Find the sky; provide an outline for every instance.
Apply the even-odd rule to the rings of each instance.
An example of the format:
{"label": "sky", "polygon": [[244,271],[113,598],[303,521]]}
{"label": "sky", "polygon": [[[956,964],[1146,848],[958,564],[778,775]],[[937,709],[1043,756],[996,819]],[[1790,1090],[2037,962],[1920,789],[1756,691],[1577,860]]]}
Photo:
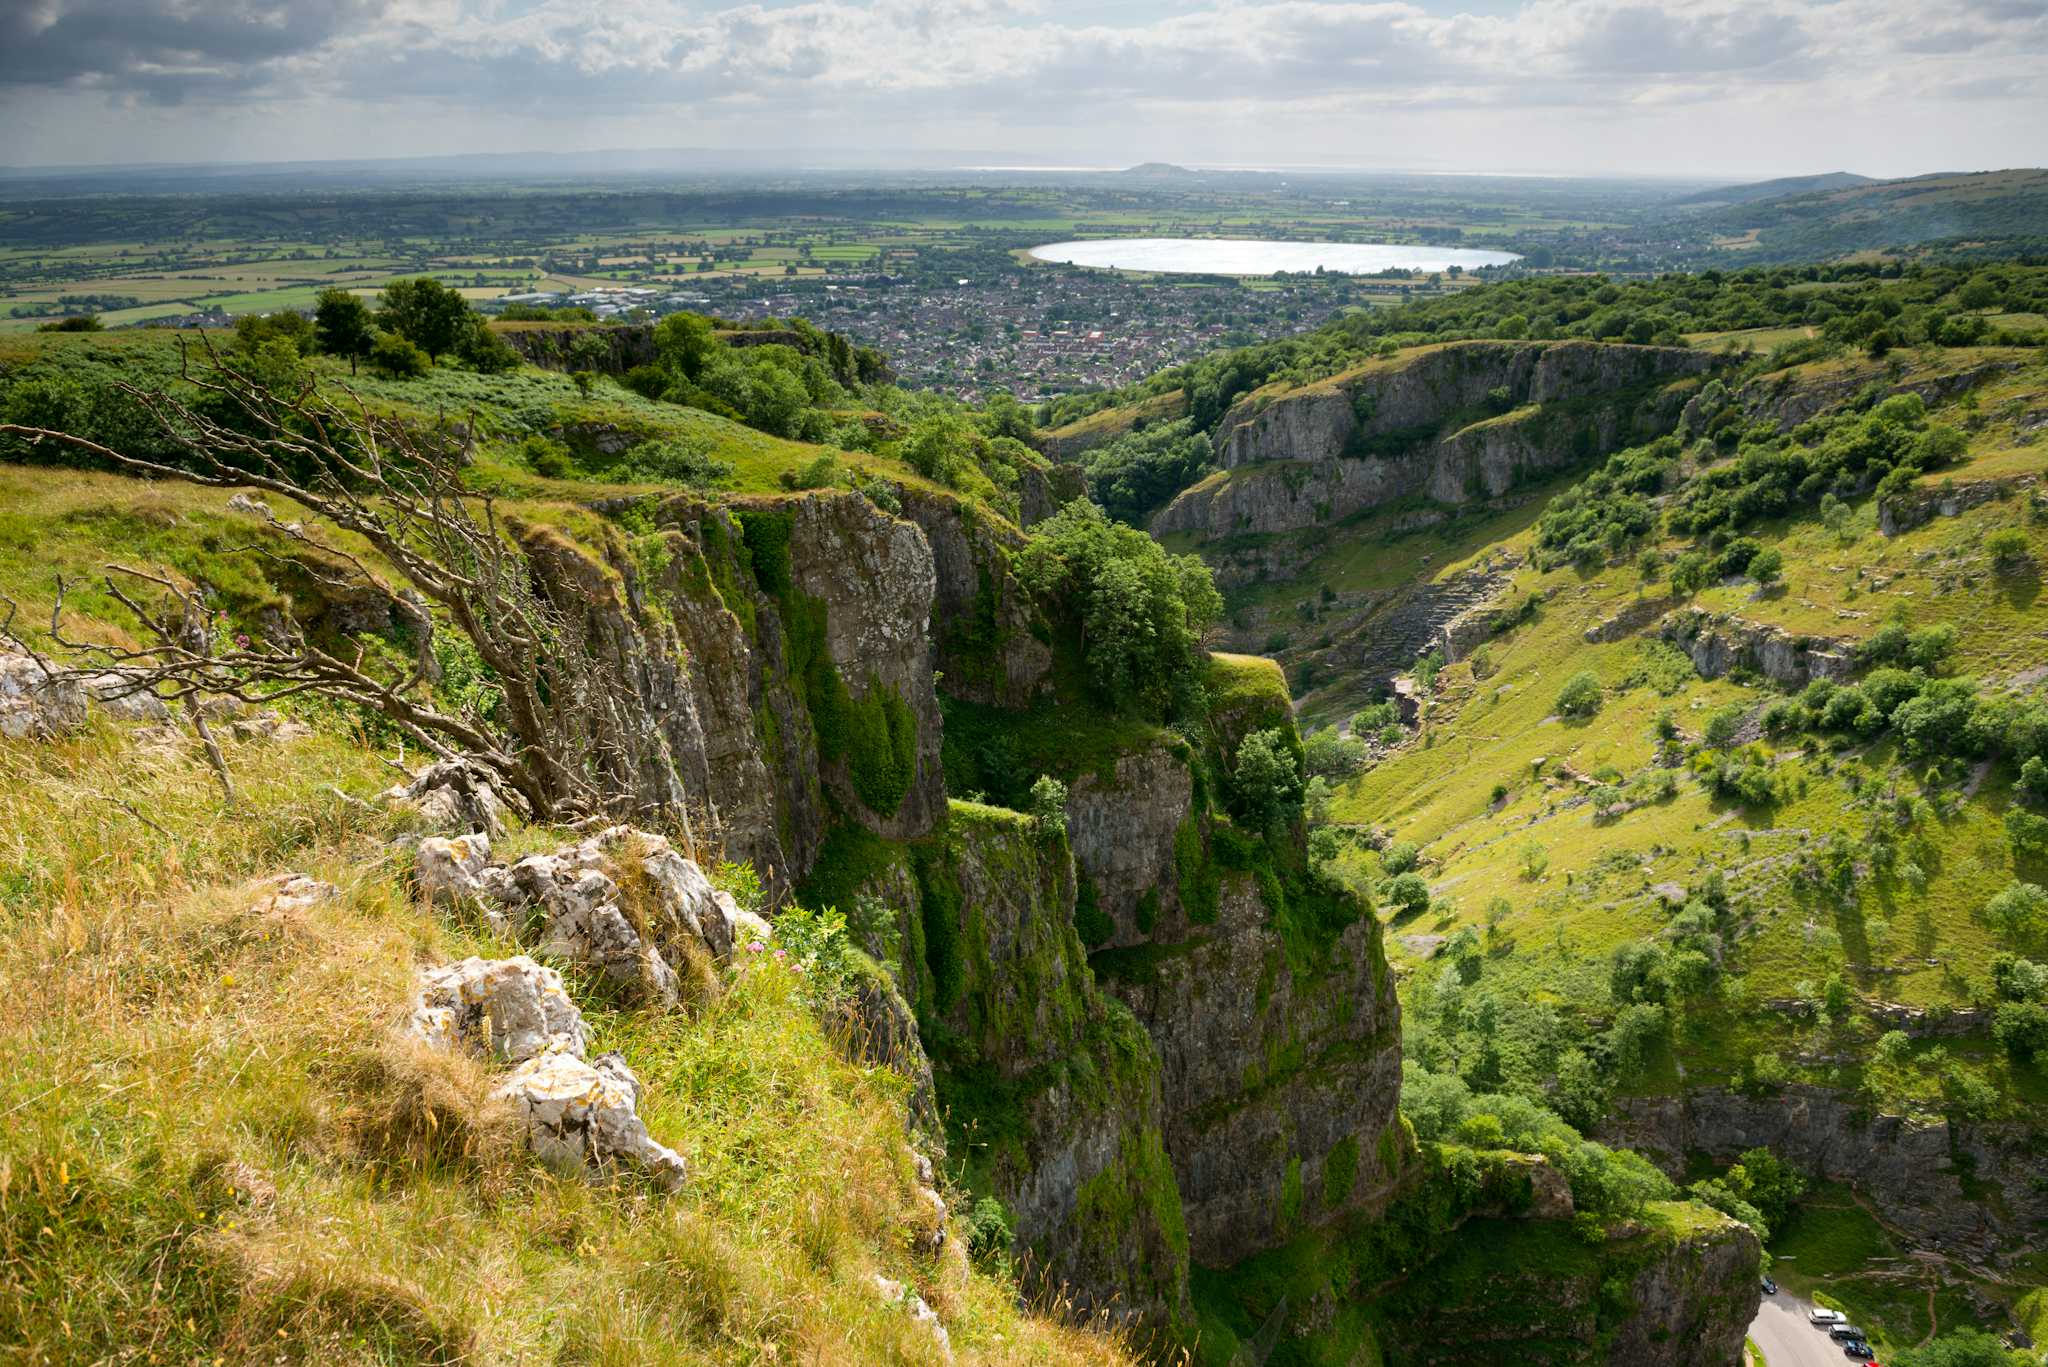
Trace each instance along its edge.
{"label": "sky", "polygon": [[1159,0],[824,0],[739,4],[710,0],[0,0],[0,165],[255,161],[668,148],[759,151],[765,161],[858,160],[866,149],[1106,167],[1141,162],[1747,178],[1841,170],[1879,176],[2048,164],[2048,0],[1440,0],[1163,3]]}

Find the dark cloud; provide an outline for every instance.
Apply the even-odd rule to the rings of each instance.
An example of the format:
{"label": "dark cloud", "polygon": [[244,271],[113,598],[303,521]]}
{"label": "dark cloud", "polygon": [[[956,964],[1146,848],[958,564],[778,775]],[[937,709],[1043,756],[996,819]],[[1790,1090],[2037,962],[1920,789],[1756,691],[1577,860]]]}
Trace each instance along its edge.
{"label": "dark cloud", "polygon": [[206,92],[228,94],[258,78],[263,69],[284,59],[316,51],[341,34],[374,21],[384,9],[383,0],[8,0],[0,6],[0,88],[83,84],[165,100]]}

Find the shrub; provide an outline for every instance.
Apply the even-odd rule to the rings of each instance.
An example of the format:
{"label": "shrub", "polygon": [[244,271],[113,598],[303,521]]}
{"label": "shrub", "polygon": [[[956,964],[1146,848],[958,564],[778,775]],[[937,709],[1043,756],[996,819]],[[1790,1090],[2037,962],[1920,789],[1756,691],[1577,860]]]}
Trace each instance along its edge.
{"label": "shrub", "polygon": [[1734,744],[1747,713],[1746,707],[1739,703],[1731,703],[1715,711],[1708,720],[1703,735],[1705,744],[1715,749],[1726,750]]}
{"label": "shrub", "polygon": [[2030,1060],[2048,1050],[2048,1006],[2038,1002],[2005,1002],[1997,1008],[1993,1025],[1994,1038],[2013,1057],[2020,1060]]}
{"label": "shrub", "polygon": [[1558,713],[1563,716],[1577,718],[1591,717],[1599,711],[1602,699],[1601,685],[1598,676],[1591,671],[1581,671],[1567,680],[1557,696],[1555,705]]}
{"label": "shrub", "polygon": [[1984,548],[1992,557],[1995,566],[2002,570],[2013,570],[2026,563],[2029,558],[2029,542],[2024,532],[2016,528],[2003,528],[1985,535]]}
{"label": "shrub", "polygon": [[1388,875],[1397,875],[1413,871],[1417,866],[1419,855],[1418,847],[1411,842],[1394,842],[1381,853],[1381,866]]}
{"label": "shrub", "polygon": [[1029,813],[1041,835],[1064,836],[1067,828],[1065,805],[1068,798],[1068,785],[1050,775],[1041,775],[1031,784]]}
{"label": "shrub", "polygon": [[370,348],[368,359],[373,368],[392,378],[414,378],[425,375],[429,367],[429,358],[422,349],[396,333],[380,333]]}
{"label": "shrub", "polygon": [[1333,780],[1351,776],[1363,766],[1365,759],[1365,743],[1360,739],[1343,737],[1332,727],[1323,727],[1303,738],[1304,768],[1309,775]]}

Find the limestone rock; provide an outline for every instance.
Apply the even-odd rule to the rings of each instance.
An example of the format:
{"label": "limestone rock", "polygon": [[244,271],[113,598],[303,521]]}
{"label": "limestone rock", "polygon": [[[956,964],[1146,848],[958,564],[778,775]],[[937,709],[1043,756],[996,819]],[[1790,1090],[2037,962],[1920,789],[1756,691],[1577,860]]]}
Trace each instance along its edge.
{"label": "limestone rock", "polygon": [[645,1169],[658,1186],[667,1191],[680,1189],[687,1177],[686,1164],[679,1154],[654,1140],[637,1114],[639,1083],[619,1053],[606,1053],[591,1063],[570,1053],[546,1053],[530,1058],[512,1071],[494,1093],[513,1102],[528,1125],[530,1148],[551,1165],[593,1172],[614,1161],[632,1162]]}
{"label": "limestone rock", "polygon": [[1188,764],[1163,745],[1119,756],[1107,781],[1094,771],[1079,775],[1071,786],[1066,807],[1069,840],[1076,864],[1093,883],[1097,906],[1115,927],[1108,939],[1090,949],[1140,944],[1152,936],[1162,916],[1170,922],[1180,914],[1175,839],[1192,811],[1193,776]]}
{"label": "limestone rock", "polygon": [[270,710],[265,710],[231,719],[225,724],[229,735],[238,740],[283,743],[304,739],[314,734],[309,726]]}
{"label": "limestone rock", "polygon": [[77,682],[95,708],[112,718],[125,721],[162,722],[170,720],[170,709],[143,679],[131,673],[109,670],[78,676]]}
{"label": "limestone rock", "polygon": [[582,1056],[587,1035],[581,1014],[567,994],[559,974],[523,955],[503,960],[485,960],[473,956],[458,963],[422,971],[407,1030],[439,1048],[469,1047],[504,1062],[521,1063],[549,1051]]}
{"label": "limestone rock", "polygon": [[300,912],[337,895],[338,890],[334,885],[295,873],[287,873],[272,877],[257,885],[261,894],[251,909],[259,915],[286,916]]}
{"label": "limestone rock", "polygon": [[415,851],[415,881],[420,892],[430,901],[448,905],[482,902],[489,895],[482,879],[490,867],[491,847],[489,838],[480,831],[454,838],[429,837],[420,841]]}
{"label": "limestone rock", "polygon": [[86,708],[86,694],[73,677],[27,654],[0,653],[0,739],[48,739],[84,724]]}
{"label": "limestone rock", "polygon": [[587,1031],[581,1013],[567,996],[558,973],[522,956],[492,962],[476,958],[423,972],[407,1030],[441,1049],[467,1048],[516,1065],[493,1094],[511,1100],[528,1126],[530,1148],[548,1162],[589,1172],[618,1160],[639,1164],[667,1191],[680,1187],[687,1173],[682,1157],[653,1139],[636,1113],[640,1085],[622,1057],[614,1052],[586,1062]]}
{"label": "limestone rock", "polygon": [[1852,648],[1828,638],[1797,636],[1771,624],[1755,622],[1732,614],[1717,614],[1691,606],[1669,613],[1659,625],[1659,635],[1688,653],[1701,677],[1715,679],[1738,667],[1747,667],[1784,686],[1799,687],[1817,678],[1844,679],[1854,670]]}
{"label": "limestone rock", "polygon": [[382,796],[385,803],[414,809],[424,829],[449,835],[473,831],[500,838],[505,832],[505,814],[509,807],[492,772],[473,760],[458,758],[437,761],[421,770],[406,783],[394,786]]}
{"label": "limestone rock", "polygon": [[936,1312],[918,1295],[901,1282],[876,1274],[874,1280],[877,1291],[885,1303],[901,1305],[914,1321],[926,1327],[933,1336],[947,1361],[952,1360],[948,1333]]}

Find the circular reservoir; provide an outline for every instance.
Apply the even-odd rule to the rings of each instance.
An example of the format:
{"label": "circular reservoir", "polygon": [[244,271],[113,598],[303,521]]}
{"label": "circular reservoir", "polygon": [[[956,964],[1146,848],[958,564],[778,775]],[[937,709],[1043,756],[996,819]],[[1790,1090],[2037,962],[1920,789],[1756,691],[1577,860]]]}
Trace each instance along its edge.
{"label": "circular reservoir", "polygon": [[1395,268],[1435,272],[1455,266],[1465,269],[1505,265],[1520,259],[1517,254],[1498,251],[1380,243],[1320,243],[1228,238],[1116,238],[1054,243],[1030,249],[1031,257],[1050,262],[1126,271],[1264,276],[1282,272],[1311,273],[1318,269],[1366,275]]}

